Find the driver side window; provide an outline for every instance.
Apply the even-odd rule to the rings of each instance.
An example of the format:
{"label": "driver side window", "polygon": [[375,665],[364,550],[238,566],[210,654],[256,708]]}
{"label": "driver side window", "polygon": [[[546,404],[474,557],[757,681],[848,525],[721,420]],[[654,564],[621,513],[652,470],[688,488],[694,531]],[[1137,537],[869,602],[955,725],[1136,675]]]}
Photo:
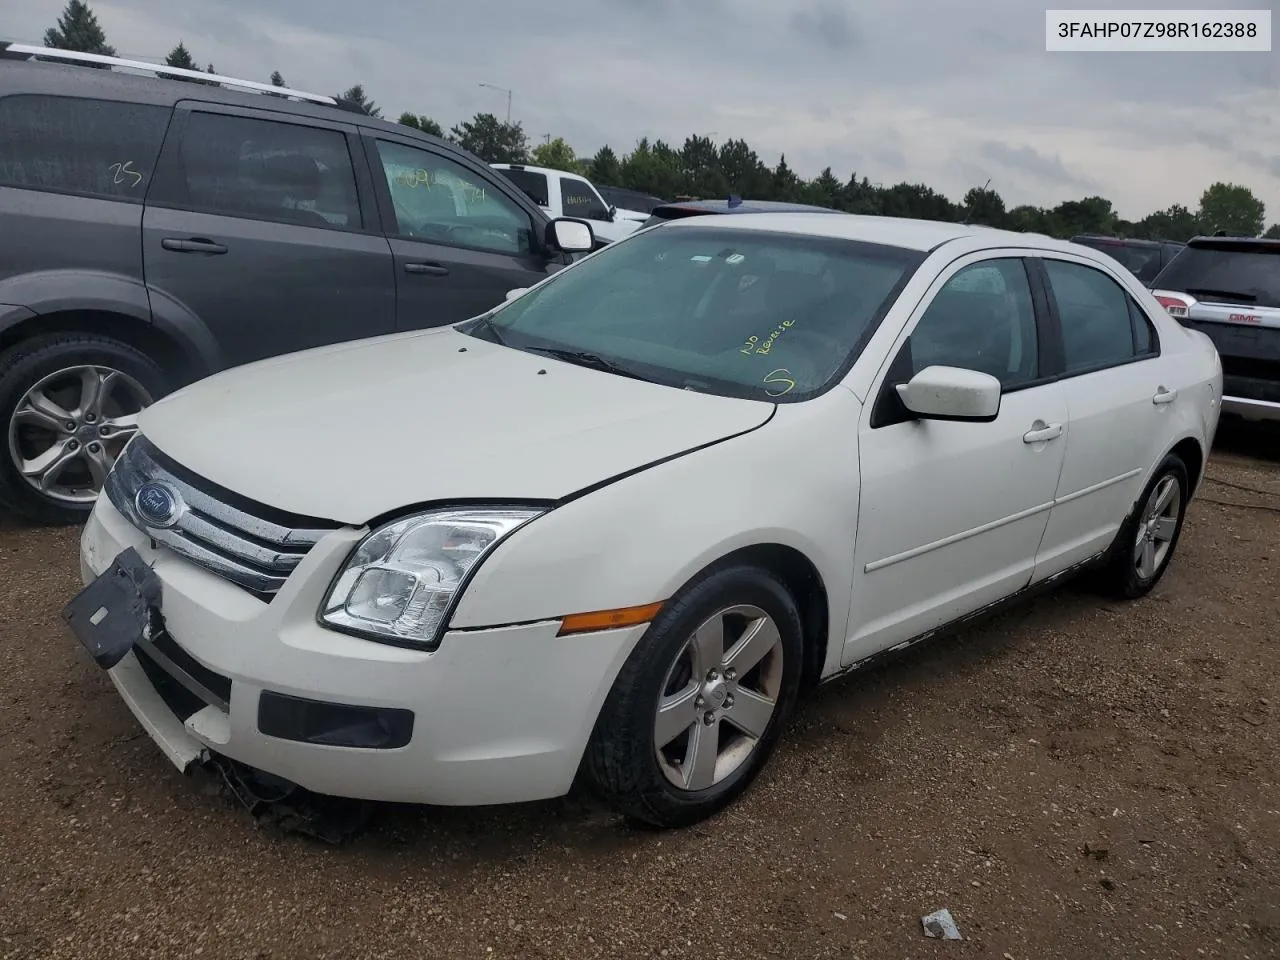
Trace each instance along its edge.
{"label": "driver side window", "polygon": [[1037,328],[1030,286],[1023,262],[1019,257],[984,261],[960,269],[939,291],[922,316],[903,349],[910,358],[910,369],[905,371],[905,380],[931,365],[945,365],[978,371],[997,377],[1006,391],[1036,380],[1039,374]]}
{"label": "driver side window", "polygon": [[535,246],[530,218],[521,208],[483,179],[464,167],[438,154],[390,141],[378,140],[376,145],[390,195],[395,218],[394,234],[405,238],[517,254],[529,253]]}

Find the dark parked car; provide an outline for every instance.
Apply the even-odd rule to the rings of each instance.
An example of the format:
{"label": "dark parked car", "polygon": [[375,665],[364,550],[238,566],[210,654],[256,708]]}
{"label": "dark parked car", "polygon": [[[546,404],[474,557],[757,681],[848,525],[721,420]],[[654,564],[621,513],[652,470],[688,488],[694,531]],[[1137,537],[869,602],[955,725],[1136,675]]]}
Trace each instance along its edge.
{"label": "dark parked car", "polygon": [[718,214],[783,213],[791,212],[824,213],[838,214],[842,211],[818,206],[778,201],[741,200],[733,197],[728,199],[706,200],[687,200],[664,204],[653,209],[649,218],[642,226],[647,227],[672,220],[695,216]]}
{"label": "dark parked car", "polygon": [[604,200],[618,209],[650,214],[654,208],[667,202],[666,200],[634,190],[596,184],[597,189]]}
{"label": "dark parked car", "polygon": [[1149,287],[1155,276],[1181,252],[1185,245],[1175,241],[1123,238],[1094,234],[1084,234],[1072,237],[1071,242],[1088,246],[1106,253],[1126,267],[1145,285]]}
{"label": "dark parked car", "polygon": [[1152,281],[1152,292],[1170,314],[1184,325],[1202,331],[1215,342],[1224,369],[1223,411],[1256,420],[1280,420],[1280,240],[1217,236],[1196,238]]}
{"label": "dark parked car", "polygon": [[[343,108],[333,98],[154,65],[0,42],[0,420],[8,440],[0,460],[0,504],[39,522],[77,522],[86,516],[114,458],[133,431],[137,411],[175,388],[223,368],[320,345],[461,321],[499,304],[509,289],[529,286],[570,261],[586,228],[581,223],[551,221],[519,189],[476,157],[427,134]],[[150,70],[154,77],[123,73],[120,68]],[[372,409],[369,416],[406,415]]]}

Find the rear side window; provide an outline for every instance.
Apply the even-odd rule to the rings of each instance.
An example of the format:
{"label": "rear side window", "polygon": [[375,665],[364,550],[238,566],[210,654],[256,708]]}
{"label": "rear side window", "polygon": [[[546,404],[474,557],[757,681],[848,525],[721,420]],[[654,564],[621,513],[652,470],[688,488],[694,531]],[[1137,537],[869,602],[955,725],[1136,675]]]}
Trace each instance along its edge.
{"label": "rear side window", "polygon": [[1130,296],[1114,281],[1100,270],[1074,263],[1045,259],[1044,264],[1060,317],[1066,374],[1077,374],[1125,363],[1150,350],[1151,344],[1137,344]]}
{"label": "rear side window", "polygon": [[0,99],[0,185],[142,203],[145,197],[172,111],[168,107],[91,99],[31,95],[15,95]]}
{"label": "rear side window", "polygon": [[1188,246],[1161,272],[1153,286],[1170,291],[1189,293],[1197,299],[1280,308],[1280,243],[1272,246],[1232,244],[1215,244],[1211,246]]}
{"label": "rear side window", "polygon": [[345,135],[338,131],[297,124],[218,114],[196,112],[191,114],[179,149],[181,170],[174,185],[166,184],[166,200],[197,211],[310,226],[359,229],[362,223],[355,178]]}
{"label": "rear side window", "polygon": [[511,181],[537,204],[544,207],[550,206],[548,181],[546,175],[523,170],[502,169],[498,171]]}

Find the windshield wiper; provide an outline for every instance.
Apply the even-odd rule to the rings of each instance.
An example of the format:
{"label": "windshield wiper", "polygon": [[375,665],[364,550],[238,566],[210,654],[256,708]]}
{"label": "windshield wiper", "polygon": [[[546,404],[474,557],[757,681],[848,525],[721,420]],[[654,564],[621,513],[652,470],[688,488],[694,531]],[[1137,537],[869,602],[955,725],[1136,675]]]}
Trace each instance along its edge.
{"label": "windshield wiper", "polygon": [[476,319],[475,323],[471,329],[474,330],[480,327],[484,327],[488,331],[494,342],[500,345],[508,346],[498,327],[491,319],[491,314],[487,313]]}
{"label": "windshield wiper", "polygon": [[525,349],[554,357],[569,363],[647,382],[655,381],[617,363],[590,352],[556,348],[538,347],[529,347]]}
{"label": "windshield wiper", "polygon": [[1200,299],[1207,298],[1219,298],[1235,300],[1242,302],[1256,302],[1258,298],[1254,294],[1212,289],[1187,287],[1186,292]]}

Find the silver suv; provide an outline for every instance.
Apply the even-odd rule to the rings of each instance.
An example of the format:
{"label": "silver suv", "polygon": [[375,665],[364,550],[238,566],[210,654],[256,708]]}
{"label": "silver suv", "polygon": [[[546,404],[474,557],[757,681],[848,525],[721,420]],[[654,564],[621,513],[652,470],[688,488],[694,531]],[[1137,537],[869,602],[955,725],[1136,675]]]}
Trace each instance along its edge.
{"label": "silver suv", "polygon": [[1280,240],[1214,236],[1196,238],[1151,281],[1152,292],[1171,315],[1185,326],[1201,330],[1215,342],[1224,370],[1223,412],[1254,420],[1280,420]]}
{"label": "silver suv", "polygon": [[[507,290],[530,286],[570,261],[582,248],[567,246],[583,227],[563,230],[502,175],[477,158],[435,137],[349,109],[328,97],[242,80],[109,57],[0,43],[0,425],[6,433],[0,464],[0,505],[39,522],[79,522],[88,514],[113,460],[136,429],[137,412],[171,390],[224,368],[335,342],[460,322],[501,303]],[[371,416],[407,415],[405,411],[370,411]]]}

